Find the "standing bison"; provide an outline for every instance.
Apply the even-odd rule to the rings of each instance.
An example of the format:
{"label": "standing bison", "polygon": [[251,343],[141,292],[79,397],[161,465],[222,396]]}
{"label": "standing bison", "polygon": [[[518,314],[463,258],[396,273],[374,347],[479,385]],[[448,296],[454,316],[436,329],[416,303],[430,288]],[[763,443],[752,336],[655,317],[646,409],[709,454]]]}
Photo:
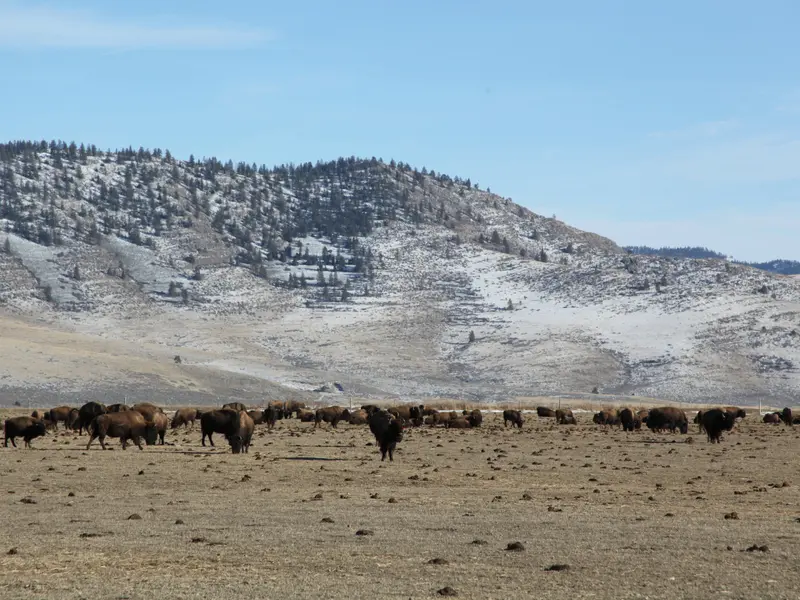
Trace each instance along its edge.
{"label": "standing bison", "polygon": [[227,439],[239,429],[239,411],[227,408],[207,411],[200,418],[202,435],[201,442],[204,447],[205,445],[206,436],[211,446],[215,446],[212,437],[214,433],[219,433],[225,435]]}
{"label": "standing bison", "polygon": [[90,439],[87,445],[87,451],[95,439],[99,439],[101,447],[105,450],[105,437],[120,438],[123,451],[127,448],[128,441],[132,440],[140,450],[144,450],[141,442],[143,437],[148,445],[156,444],[158,433],[155,424],[151,421],[146,421],[140,412],[131,410],[117,413],[104,413],[97,416],[88,427]]}
{"label": "standing bison", "polygon": [[192,429],[194,426],[195,422],[199,417],[199,410],[192,408],[181,408],[176,411],[171,422],[170,426],[173,430],[183,425],[185,428]]}
{"label": "standing bison", "polygon": [[688,433],[688,420],[683,410],[672,407],[659,407],[650,410],[646,422],[648,428],[652,431],[661,431],[668,429],[674,433],[677,429],[683,434]]}
{"label": "standing bison", "polygon": [[8,441],[11,440],[12,446],[16,448],[15,437],[23,437],[25,447],[31,448],[31,440],[46,434],[46,429],[45,424],[41,419],[37,419],[29,416],[8,418],[4,423],[4,447],[8,447]]}
{"label": "standing bison", "polygon": [[593,423],[606,426],[619,426],[621,423],[618,410],[604,409],[597,413],[593,417]]}
{"label": "standing bison", "polygon": [[622,425],[623,431],[628,432],[633,432],[636,428],[636,418],[632,410],[626,407],[620,410],[618,414],[619,421]]}
{"label": "standing bison", "polygon": [[82,434],[84,429],[88,431],[95,418],[100,415],[107,413],[106,406],[100,403],[91,401],[85,404],[79,409],[77,422],[76,424],[80,434]]}
{"label": "standing bison", "polygon": [[130,411],[131,407],[125,404],[116,403],[118,404],[112,404],[107,407],[107,412],[112,413]]}
{"label": "standing bison", "polygon": [[703,434],[704,430],[703,417],[705,411],[699,409],[693,421],[696,424],[698,424],[698,432]]}
{"label": "standing bison", "polygon": [[235,423],[234,429],[227,437],[233,454],[238,454],[242,452],[248,453],[251,442],[254,429],[254,424],[253,420],[246,411],[239,411],[234,423]]}
{"label": "standing bison", "polygon": [[792,410],[786,406],[781,413],[781,419],[783,423],[787,426],[793,426],[793,417]]}
{"label": "standing bison", "polygon": [[232,403],[227,403],[222,406],[223,409],[230,409],[238,411],[247,411],[247,407],[243,403],[239,402],[230,402]]}
{"label": "standing bison", "polygon": [[507,427],[508,423],[511,422],[512,428],[515,426],[521,429],[524,423],[524,418],[522,414],[519,410],[507,409],[503,411],[503,415],[504,427]]}
{"label": "standing bison", "polygon": [[65,429],[69,428],[68,421],[71,411],[75,410],[68,406],[60,406],[49,410],[49,420],[55,424],[56,430],[58,422],[63,422]]}
{"label": "standing bison", "polygon": [[322,422],[330,423],[331,427],[336,428],[339,421],[342,420],[347,420],[349,416],[349,411],[341,406],[331,406],[318,409],[315,413],[315,429]]}
{"label": "standing bison", "polygon": [[731,411],[716,408],[702,412],[702,425],[707,434],[709,443],[720,443],[722,431],[731,431],[735,425],[736,413]]}
{"label": "standing bison", "polygon": [[381,454],[381,461],[384,461],[388,453],[389,461],[393,461],[393,456],[397,443],[402,441],[403,431],[402,425],[396,417],[387,411],[381,410],[376,410],[371,412],[368,418],[368,424],[379,446]]}

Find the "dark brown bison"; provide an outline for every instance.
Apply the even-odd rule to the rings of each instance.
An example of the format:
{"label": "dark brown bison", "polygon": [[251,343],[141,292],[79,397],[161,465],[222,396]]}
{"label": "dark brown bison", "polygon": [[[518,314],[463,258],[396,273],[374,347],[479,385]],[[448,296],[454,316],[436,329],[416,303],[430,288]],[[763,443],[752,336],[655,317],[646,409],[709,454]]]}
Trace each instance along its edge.
{"label": "dark brown bison", "polygon": [[524,418],[522,414],[519,410],[507,409],[503,411],[503,415],[504,427],[508,427],[507,426],[510,421],[512,428],[515,426],[521,429],[524,423]]}
{"label": "dark brown bison", "polygon": [[393,461],[393,456],[397,443],[402,441],[403,431],[402,425],[396,417],[387,411],[382,410],[372,411],[368,418],[368,424],[379,446],[381,454],[381,461],[384,461],[388,453],[390,461]]}
{"label": "dark brown bison", "polygon": [[25,416],[6,419],[4,423],[4,447],[8,447],[8,441],[11,440],[12,446],[16,448],[15,437],[22,437],[24,441],[24,446],[30,448],[32,439],[46,435],[46,428],[44,423],[41,419],[37,419],[30,416]]}
{"label": "dark brown bison", "polygon": [[683,410],[672,407],[659,407],[650,410],[646,422],[648,428],[652,431],[661,431],[668,429],[674,433],[677,429],[683,434],[688,433],[688,420]]}
{"label": "dark brown bison", "polygon": [[618,410],[613,409],[604,409],[593,415],[593,423],[606,426],[619,426],[621,423]]}
{"label": "dark brown bison", "polygon": [[204,447],[207,436],[210,444],[213,448],[214,444],[212,437],[214,433],[219,433],[228,438],[238,430],[239,424],[239,411],[232,409],[225,408],[204,412],[200,419],[202,436],[201,442]]}
{"label": "dark brown bison", "polygon": [[369,415],[366,410],[361,409],[350,412],[348,420],[348,423],[352,425],[363,425],[367,424]]}
{"label": "dark brown bison", "polygon": [[233,432],[227,436],[232,452],[236,454],[243,452],[248,454],[254,429],[254,423],[252,418],[248,415],[246,411],[239,411],[235,423],[235,428]]}
{"label": "dark brown bison", "polygon": [[640,422],[641,423],[645,423],[646,425],[646,419],[649,414],[649,410],[647,409],[642,409],[638,411],[637,411],[635,416]]}
{"label": "dark brown bison", "polygon": [[299,410],[300,411],[307,408],[306,403],[295,400],[290,400],[285,402],[282,408],[283,408],[286,418],[290,418],[293,414],[298,417]]}
{"label": "dark brown bison", "polygon": [[266,410],[257,409],[253,410],[246,411],[248,415],[253,421],[255,425],[266,424]]}
{"label": "dark brown bison", "polygon": [[703,412],[701,421],[704,429],[707,434],[709,443],[719,443],[723,431],[729,431],[733,429],[736,417],[736,412],[715,408]]}
{"label": "dark brown bison", "polygon": [[793,426],[793,417],[792,410],[786,406],[781,413],[781,419],[784,424],[788,426]]}
{"label": "dark brown bison", "polygon": [[128,441],[132,440],[140,450],[144,449],[141,442],[143,437],[148,445],[155,444],[158,436],[156,425],[151,421],[147,421],[141,413],[132,410],[116,413],[104,413],[97,416],[88,427],[90,439],[87,445],[87,451],[95,438],[99,440],[101,446],[104,450],[106,437],[120,438],[123,450],[127,448]]}
{"label": "dark brown bison", "polygon": [[65,428],[72,430],[78,429],[79,425],[79,410],[76,408],[72,408],[69,413],[65,422]]}
{"label": "dark brown bison", "polygon": [[536,409],[538,417],[543,418],[551,418],[556,417],[556,411],[550,408],[542,406],[538,406]]}
{"label": "dark brown bison", "polygon": [[241,402],[232,402],[223,404],[222,408],[225,409],[225,408],[232,409],[238,411],[248,411],[247,407]]}
{"label": "dark brown bison", "polygon": [[347,420],[349,416],[349,411],[341,406],[328,406],[330,407],[319,408],[315,413],[315,429],[322,422],[330,423],[331,427],[336,428],[340,420]]}
{"label": "dark brown bison", "polygon": [[43,418],[43,414],[38,410],[34,410],[30,415],[33,419],[40,420]]}
{"label": "dark brown bison", "polygon": [[618,414],[618,417],[623,429],[623,431],[628,432],[634,431],[636,418],[632,410],[626,407],[620,410]]}
{"label": "dark brown bison", "polygon": [[395,416],[415,425],[419,425],[422,424],[424,406],[420,405],[411,405],[405,404],[388,408],[387,411]]}
{"label": "dark brown bison", "polygon": [[577,423],[576,419],[574,415],[570,409],[557,409],[555,412],[556,423],[560,425],[576,425]]}
{"label": "dark brown bison", "polygon": [[156,414],[162,414],[164,413],[163,409],[151,403],[146,402],[144,403],[138,403],[132,406],[131,410],[139,412],[147,421],[152,421]]}
{"label": "dark brown bison", "polygon": [[76,410],[68,406],[60,406],[49,410],[49,418],[52,423],[56,424],[56,429],[59,422],[63,422],[66,430],[69,427],[67,422],[71,411]]}
{"label": "dark brown bison", "polygon": [[746,419],[746,413],[745,409],[733,406],[728,406],[723,408],[723,410],[730,413],[734,415],[734,419],[740,418],[741,419]]}
{"label": "dark brown bison", "polygon": [[316,418],[316,412],[311,410],[305,409],[301,409],[297,411],[297,418],[302,422],[314,422]]}
{"label": "dark brown bison", "polygon": [[698,424],[698,432],[703,434],[704,430],[703,417],[705,411],[699,409],[693,421],[696,424]]}
{"label": "dark brown bison", "polygon": [[778,424],[782,422],[781,413],[775,412],[771,413],[768,413],[763,416],[763,422],[769,424]]}
{"label": "dark brown bison", "polygon": [[87,402],[79,410],[77,425],[80,434],[82,434],[85,428],[88,432],[90,426],[96,417],[107,412],[105,405],[95,402]]}
{"label": "dark brown bison", "polygon": [[462,414],[465,416],[471,427],[480,427],[482,423],[483,419],[482,412],[478,409],[474,409],[470,411],[464,410]]}
{"label": "dark brown bison", "polygon": [[125,404],[116,403],[118,404],[112,404],[107,407],[107,412],[112,413],[123,412],[131,410],[131,407]]}
{"label": "dark brown bison", "polygon": [[199,417],[199,410],[192,408],[181,408],[176,411],[172,419],[170,426],[173,429],[183,426],[190,429],[194,427],[195,422]]}

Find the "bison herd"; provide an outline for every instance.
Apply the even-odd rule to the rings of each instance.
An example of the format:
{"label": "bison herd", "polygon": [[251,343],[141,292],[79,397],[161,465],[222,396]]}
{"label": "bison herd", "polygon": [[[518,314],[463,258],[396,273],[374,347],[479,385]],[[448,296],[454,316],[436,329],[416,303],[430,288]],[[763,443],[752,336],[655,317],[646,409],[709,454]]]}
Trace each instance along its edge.
{"label": "bison herd", "polygon": [[[143,439],[147,445],[163,444],[167,430],[181,428],[192,429],[199,420],[201,431],[201,444],[214,446],[213,434],[224,435],[233,453],[248,453],[256,424],[272,429],[278,420],[295,418],[302,422],[314,422],[314,429],[324,423],[335,429],[341,421],[353,425],[368,425],[381,454],[381,460],[393,460],[397,443],[401,441],[405,427],[439,426],[449,429],[465,429],[481,427],[484,415],[480,410],[442,411],[422,405],[405,404],[384,409],[375,405],[364,405],[357,409],[329,406],[312,410],[299,401],[274,402],[261,409],[250,410],[240,402],[227,403],[218,409],[179,408],[170,420],[162,408],[150,403],[105,405],[90,401],[77,409],[63,405],[46,411],[34,411],[31,415],[6,419],[4,427],[6,448],[9,440],[16,447],[15,438],[22,437],[26,447],[31,447],[31,441],[63,423],[63,428],[89,434],[88,450],[96,438],[104,450],[106,437],[119,438],[123,449],[132,441],[141,451]],[[604,428],[617,426],[627,433],[639,430],[644,426],[652,432],[688,433],[689,421],[684,411],[674,407],[660,407],[634,412],[630,407],[618,409],[603,409],[593,415],[592,422]],[[723,432],[732,430],[737,420],[747,417],[744,409],[729,406],[698,411],[694,419],[700,432],[706,432],[709,443],[719,443]],[[558,425],[577,425],[577,420],[572,410],[539,406],[535,409],[539,419],[553,418]],[[800,420],[789,408],[763,415],[763,422],[791,426]],[[502,413],[504,427],[523,428],[525,420],[522,410],[506,409]]]}

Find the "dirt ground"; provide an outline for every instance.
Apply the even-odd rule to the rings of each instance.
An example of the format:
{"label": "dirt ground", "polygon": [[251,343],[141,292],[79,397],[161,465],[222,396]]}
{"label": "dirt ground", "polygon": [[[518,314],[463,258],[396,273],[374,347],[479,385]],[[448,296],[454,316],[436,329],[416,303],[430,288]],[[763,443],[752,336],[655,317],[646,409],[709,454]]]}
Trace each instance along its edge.
{"label": "dirt ground", "polygon": [[[461,431],[424,428],[408,430],[393,463],[382,463],[367,428],[342,425],[335,431],[292,420],[281,422],[272,433],[259,425],[249,455],[232,455],[219,435],[216,449],[200,447],[200,430],[167,433],[168,446],[121,451],[117,439],[103,452],[98,445],[86,450],[87,437],[61,431],[33,441],[33,450],[0,448],[0,598],[431,598],[448,585],[461,598],[672,598],[800,598],[800,428],[763,425],[754,414],[713,446],[691,426],[689,436],[599,429],[585,414],[576,428],[530,417],[522,431],[504,428],[498,416],[490,415],[480,429]],[[522,542],[523,551],[506,550],[512,542]]]}

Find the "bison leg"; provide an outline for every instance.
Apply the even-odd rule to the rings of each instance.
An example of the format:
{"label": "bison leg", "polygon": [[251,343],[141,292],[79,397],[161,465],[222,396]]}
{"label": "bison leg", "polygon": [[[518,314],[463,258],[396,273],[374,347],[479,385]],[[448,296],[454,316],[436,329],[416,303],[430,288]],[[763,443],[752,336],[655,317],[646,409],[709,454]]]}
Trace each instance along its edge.
{"label": "bison leg", "polygon": [[[94,439],[96,439],[98,436],[96,434],[92,434],[86,448],[87,450],[91,448],[90,447]],[[101,444],[102,446],[102,441]]]}
{"label": "bison leg", "polygon": [[133,438],[132,438],[135,444],[136,444],[140,451],[143,450],[143,447],[141,443],[141,439],[140,436],[133,436]]}
{"label": "bison leg", "polygon": [[163,431],[159,433],[160,443],[160,445],[164,445],[165,431]]}

